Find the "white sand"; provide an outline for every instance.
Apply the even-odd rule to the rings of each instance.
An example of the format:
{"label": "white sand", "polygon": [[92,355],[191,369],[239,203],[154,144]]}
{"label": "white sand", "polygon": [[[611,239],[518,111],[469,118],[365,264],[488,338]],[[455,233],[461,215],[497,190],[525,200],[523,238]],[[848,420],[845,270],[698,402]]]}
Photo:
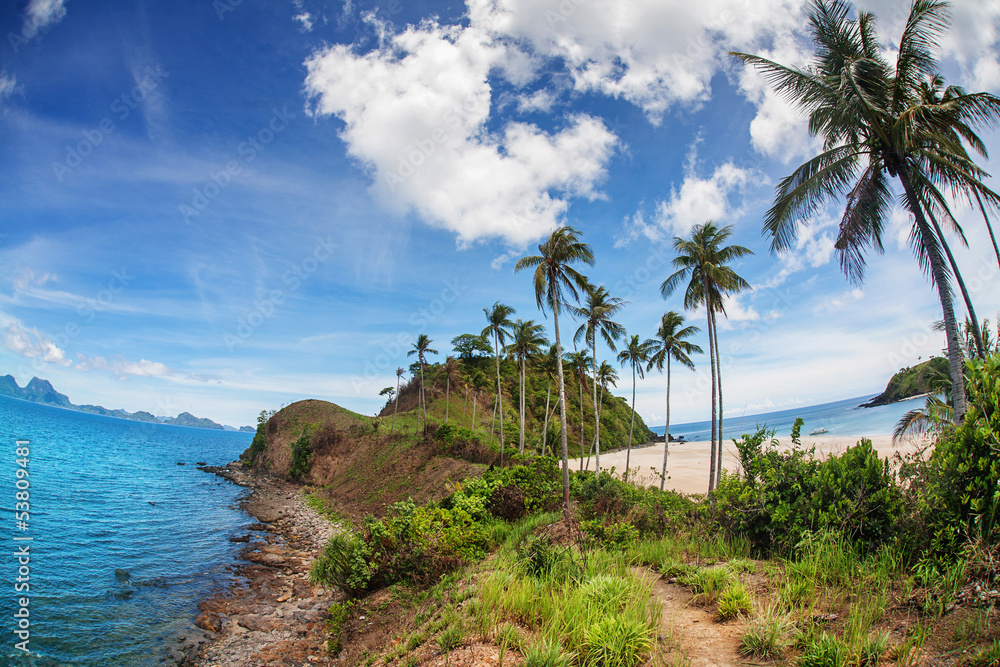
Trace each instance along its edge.
{"label": "white sand", "polygon": [[[684,493],[707,493],[708,483],[710,443],[706,441],[680,443],[670,442],[666,487]],[[657,445],[632,450],[630,462],[630,477],[643,486],[652,485],[659,486],[659,473],[663,466],[664,445]],[[815,436],[802,436],[801,441],[804,448],[815,446],[817,455],[823,457],[842,452],[859,441],[862,436],[841,436],[819,435]],[[903,455],[916,451],[924,444],[923,439],[911,439],[893,447],[891,435],[869,437],[880,456],[892,459],[896,453]],[[625,472],[626,450],[600,456],[602,469],[614,466],[619,476]],[[731,472],[739,469],[736,449],[731,440],[723,442],[723,467]],[[782,447],[789,447],[791,442],[789,437],[779,438]]]}

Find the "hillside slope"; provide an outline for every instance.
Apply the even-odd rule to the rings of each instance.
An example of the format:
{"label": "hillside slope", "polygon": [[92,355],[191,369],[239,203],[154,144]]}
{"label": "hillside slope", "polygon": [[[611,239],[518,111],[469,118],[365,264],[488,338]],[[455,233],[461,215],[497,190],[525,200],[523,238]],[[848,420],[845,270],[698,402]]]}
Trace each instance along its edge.
{"label": "hillside slope", "polygon": [[883,393],[864,404],[860,407],[872,407],[889,404],[934,391],[932,385],[934,376],[937,375],[949,378],[948,360],[943,357],[934,357],[915,366],[903,369],[894,374]]}

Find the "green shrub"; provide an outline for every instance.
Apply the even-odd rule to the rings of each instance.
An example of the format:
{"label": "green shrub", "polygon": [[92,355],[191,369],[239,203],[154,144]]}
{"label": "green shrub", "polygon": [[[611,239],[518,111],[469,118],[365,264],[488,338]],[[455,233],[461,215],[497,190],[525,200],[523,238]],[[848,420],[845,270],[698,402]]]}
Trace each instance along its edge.
{"label": "green shrub", "polygon": [[301,480],[303,476],[308,473],[311,467],[312,447],[310,435],[311,430],[307,427],[296,441],[291,445],[291,461],[288,473],[288,477],[295,481]]}
{"label": "green shrub", "polygon": [[606,617],[589,628],[586,632],[582,649],[585,665],[597,667],[636,667],[644,662],[652,647],[652,637],[649,628],[639,622],[613,617]]}
{"label": "green shrub", "polygon": [[356,597],[367,590],[372,574],[369,560],[372,554],[367,544],[357,537],[349,533],[341,533],[331,537],[320,557],[313,563],[309,577],[312,582],[340,588],[349,596]]}
{"label": "green shrub", "polygon": [[442,652],[447,653],[453,649],[461,645],[465,638],[465,633],[461,625],[452,625],[441,632],[437,638],[437,642]]}
{"label": "green shrub", "polygon": [[796,664],[800,667],[847,667],[852,661],[851,652],[847,646],[835,636],[824,633],[812,638],[805,643],[802,654]]}
{"label": "green shrub", "polygon": [[745,656],[761,659],[776,659],[780,657],[788,645],[788,635],[792,626],[787,619],[778,609],[771,607],[762,615],[750,621],[745,632],[740,641],[739,652]]}
{"label": "green shrub", "polygon": [[581,530],[603,548],[611,550],[623,550],[635,544],[639,538],[639,531],[632,524],[625,521],[608,523],[600,519],[596,519],[581,522]]}
{"label": "green shrub", "polygon": [[706,604],[714,604],[719,596],[732,582],[732,575],[727,569],[720,567],[713,568],[702,568],[695,571],[691,574],[678,577],[678,583],[690,587],[694,593],[697,600]]}
{"label": "green shrub", "polygon": [[696,510],[693,502],[675,492],[662,492],[655,488],[640,488],[616,478],[611,470],[606,470],[597,475],[586,473],[573,474],[570,493],[581,503],[582,514],[585,519],[601,519],[611,523],[628,523],[635,527],[639,535],[661,534],[688,524]]}
{"label": "green shrub", "polygon": [[569,656],[563,652],[558,642],[551,641],[543,639],[529,648],[524,654],[525,662],[525,667],[569,667],[571,663]]}
{"label": "green shrub", "polygon": [[328,610],[330,615],[326,622],[329,638],[327,642],[327,650],[332,653],[339,653],[342,647],[344,631],[344,627],[350,617],[350,610],[354,603],[350,601],[343,603],[333,603]]}
{"label": "green shrub", "polygon": [[610,574],[600,574],[588,580],[581,586],[580,591],[588,606],[599,611],[603,615],[612,615],[624,609],[631,597],[633,586],[632,582],[622,577]]}
{"label": "green shrub", "polygon": [[742,583],[737,582],[731,585],[724,590],[720,596],[717,611],[717,619],[720,621],[726,621],[735,618],[740,615],[745,615],[751,613],[753,606],[753,599],[750,593]]}

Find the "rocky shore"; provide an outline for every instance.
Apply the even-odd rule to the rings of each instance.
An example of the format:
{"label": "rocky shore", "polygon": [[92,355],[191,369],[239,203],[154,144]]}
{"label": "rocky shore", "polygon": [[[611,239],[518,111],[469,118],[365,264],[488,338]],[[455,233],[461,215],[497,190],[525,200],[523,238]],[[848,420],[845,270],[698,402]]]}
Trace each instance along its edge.
{"label": "rocky shore", "polygon": [[221,467],[204,466],[199,468],[250,489],[250,494],[240,502],[244,510],[259,521],[244,527],[246,533],[230,539],[247,543],[235,568],[239,579],[233,586],[202,602],[196,624],[206,638],[197,642],[181,637],[185,646],[180,664],[191,667],[255,667],[259,665],[322,665],[335,663],[325,648],[325,623],[330,605],[338,598],[339,593],[309,584],[309,568],[330,537],[340,529],[306,504],[299,487],[265,474],[258,473],[238,462]]}

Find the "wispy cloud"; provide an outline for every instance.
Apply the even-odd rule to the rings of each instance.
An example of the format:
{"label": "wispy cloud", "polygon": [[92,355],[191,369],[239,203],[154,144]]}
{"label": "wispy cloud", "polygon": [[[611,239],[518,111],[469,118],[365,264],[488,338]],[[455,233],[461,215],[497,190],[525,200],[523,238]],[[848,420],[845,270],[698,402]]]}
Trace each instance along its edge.
{"label": "wispy cloud", "polygon": [[22,35],[29,39],[46,27],[62,20],[66,14],[65,0],[31,0],[25,12],[25,20]]}

